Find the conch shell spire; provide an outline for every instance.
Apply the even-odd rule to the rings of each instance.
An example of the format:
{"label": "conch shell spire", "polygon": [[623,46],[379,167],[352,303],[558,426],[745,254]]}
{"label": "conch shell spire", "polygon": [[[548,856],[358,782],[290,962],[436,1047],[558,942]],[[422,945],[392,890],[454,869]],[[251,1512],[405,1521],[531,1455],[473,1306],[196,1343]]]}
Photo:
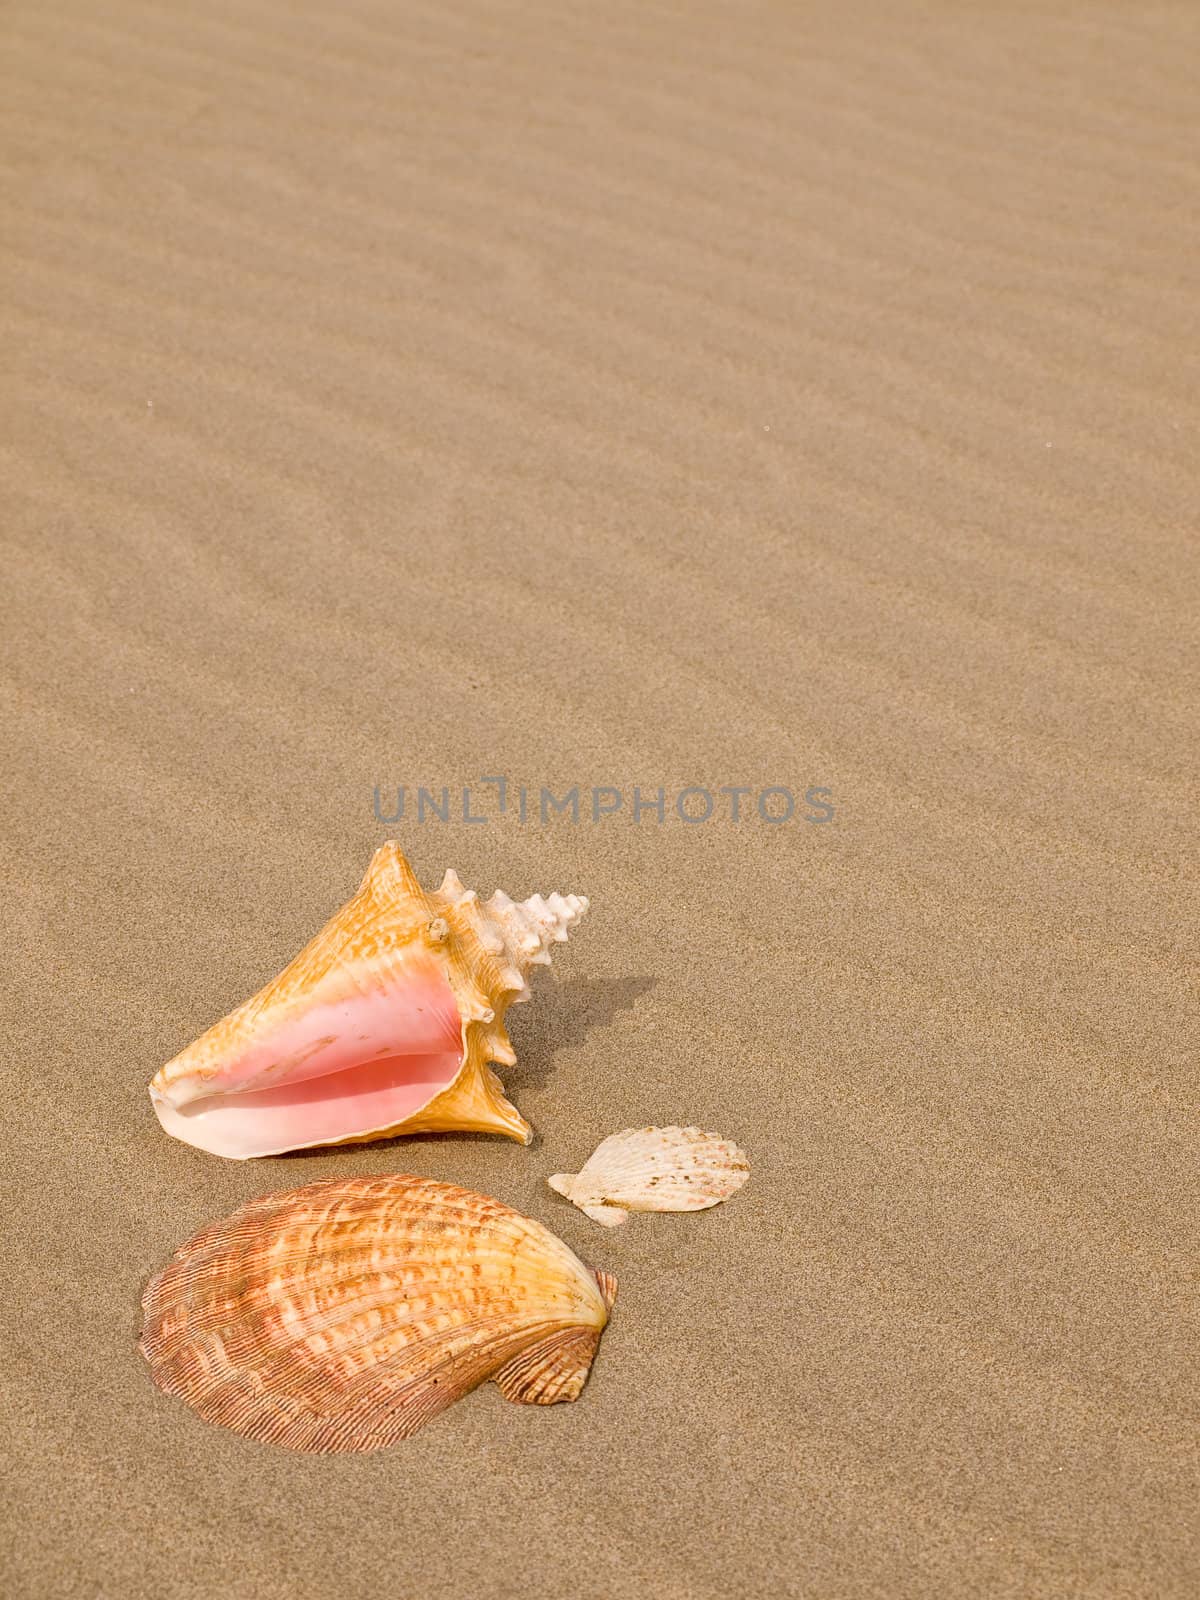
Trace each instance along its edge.
{"label": "conch shell spire", "polygon": [[494,1131],[528,1144],[533,1132],[508,1100],[490,1063],[512,1065],[516,1059],[503,1022],[508,1006],[530,998],[527,973],[549,963],[551,947],[564,941],[589,904],[584,896],[536,895],[519,904],[499,890],[485,903],[448,870],[439,889],[426,894],[397,844],[391,840],[376,851],[359,891],[278,977],[162,1068],[151,1084],[151,1099],[165,1130],[189,1144],[237,1159],[327,1144],[354,1142],[425,1131]]}
{"label": "conch shell spire", "polygon": [[589,908],[588,897],[555,893],[546,898],[537,893],[519,904],[499,889],[486,902],[480,903],[475,891],[465,889],[454,870],[448,868],[436,896],[458,909],[473,907],[476,936],[489,953],[502,960],[502,979],[514,992],[511,1004],[528,1000],[530,992],[524,976],[530,967],[551,965],[551,944],[567,942],[570,931]]}

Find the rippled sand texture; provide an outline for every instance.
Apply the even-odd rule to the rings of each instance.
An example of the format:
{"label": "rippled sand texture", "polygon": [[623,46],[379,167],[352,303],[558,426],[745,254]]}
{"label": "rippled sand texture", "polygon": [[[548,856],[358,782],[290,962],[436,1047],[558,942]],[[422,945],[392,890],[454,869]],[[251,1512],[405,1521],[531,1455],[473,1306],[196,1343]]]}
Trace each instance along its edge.
{"label": "rippled sand texture", "polygon": [[[1195,4],[618,4],[70,0],[7,8],[0,245],[2,588],[5,1174],[0,1353],[8,1399],[0,1589],[23,1600],[306,1600],[310,1597],[903,1600],[1180,1600],[1198,1594],[1195,903],[1197,166]],[[330,1177],[404,1170],[463,1183],[528,1211],[621,1281],[621,1300],[580,1404],[526,1413],[482,1392],[408,1444],[364,1461],[295,1460],[205,1426],[153,1389],[134,1347],[141,1288],[181,1240],[256,1194]],[[448,864],[484,892],[566,888],[592,898],[589,921],[513,1031],[520,1064],[504,1075],[540,1142],[430,1140],[228,1165],[164,1138],[144,1090],[155,1068],[277,971],[348,895],[390,832],[431,886]],[[711,822],[376,823],[373,785],[457,785],[494,772],[537,786],[828,785],[838,810],[832,825]],[[606,1236],[544,1183],[634,1123],[712,1126],[747,1150],[754,1179],[732,1203],[698,1217],[648,1217]]]}

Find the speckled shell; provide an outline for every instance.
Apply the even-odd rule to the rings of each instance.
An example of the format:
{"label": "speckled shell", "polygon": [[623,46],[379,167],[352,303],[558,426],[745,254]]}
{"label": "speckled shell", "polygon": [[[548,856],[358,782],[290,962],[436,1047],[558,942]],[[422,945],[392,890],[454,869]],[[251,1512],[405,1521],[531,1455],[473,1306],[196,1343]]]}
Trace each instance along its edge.
{"label": "speckled shell", "polygon": [[737,1146],[716,1134],[693,1127],[676,1127],[629,1129],[605,1138],[578,1174],[557,1174],[547,1179],[549,1185],[605,1227],[623,1223],[628,1211],[694,1211],[709,1208],[728,1198],[749,1179],[747,1158]]}
{"label": "speckled shell", "polygon": [[588,1270],[553,1233],[496,1200],[443,1182],[401,1174],[334,1180],[256,1199],[184,1244],[146,1289],[140,1349],[160,1390],[182,1399],[202,1417],[256,1440],[317,1453],[370,1451],[411,1435],[460,1397],[490,1378],[516,1403],[551,1404],[579,1397],[616,1295],[613,1277]]}
{"label": "speckled shell", "polygon": [[503,1023],[508,1005],[530,998],[526,977],[534,966],[549,965],[551,946],[564,941],[589,904],[584,896],[536,895],[519,905],[499,890],[485,903],[449,870],[438,890],[426,893],[394,840],[378,849],[358,892],[276,978],[160,1069],[149,1088],[154,1109],[167,1133],[197,1147],[237,1160],[307,1147],[430,1131],[488,1131],[529,1143],[532,1130],[508,1100],[490,1062],[509,1066],[516,1060]]}

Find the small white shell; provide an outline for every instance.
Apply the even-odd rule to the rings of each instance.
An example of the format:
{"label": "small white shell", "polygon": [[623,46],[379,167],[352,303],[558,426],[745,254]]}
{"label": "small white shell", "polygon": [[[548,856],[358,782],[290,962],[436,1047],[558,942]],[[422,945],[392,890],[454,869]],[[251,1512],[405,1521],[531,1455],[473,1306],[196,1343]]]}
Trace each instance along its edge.
{"label": "small white shell", "polygon": [[676,1127],[629,1129],[605,1138],[578,1174],[556,1174],[546,1181],[601,1225],[614,1226],[624,1221],[628,1211],[696,1211],[716,1205],[737,1191],[749,1178],[747,1157],[736,1145],[714,1133],[694,1127]]}

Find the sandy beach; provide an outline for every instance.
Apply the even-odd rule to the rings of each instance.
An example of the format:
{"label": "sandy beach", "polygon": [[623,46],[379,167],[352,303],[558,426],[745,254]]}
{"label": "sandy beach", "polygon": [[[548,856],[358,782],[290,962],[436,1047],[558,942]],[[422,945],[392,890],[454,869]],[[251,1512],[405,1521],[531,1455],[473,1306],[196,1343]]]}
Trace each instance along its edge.
{"label": "sandy beach", "polygon": [[[5,994],[0,1590],[12,1600],[637,1600],[1186,1600],[1200,1592],[1196,1076],[1197,210],[1194,5],[646,3],[284,2],[10,7],[0,210],[4,591],[0,604]],[[178,1243],[255,1195],[335,1176],[403,1171],[465,1183],[534,1215],[621,1287],[589,1384],[577,1405],[517,1408],[486,1386],[406,1443],[366,1457],[302,1457],[239,1439],[155,1390],[136,1348],[141,1290]],[[275,973],[356,887],[376,845],[393,836],[431,887],[449,866],[479,891],[584,893],[593,909],[511,1027],[519,1063],[502,1073],[536,1143],[443,1136],[229,1163],[165,1137],[145,1091],[155,1069]],[[545,1185],[615,1129],[652,1122],[714,1127],[749,1152],[752,1181],[724,1207],[602,1230]]]}

